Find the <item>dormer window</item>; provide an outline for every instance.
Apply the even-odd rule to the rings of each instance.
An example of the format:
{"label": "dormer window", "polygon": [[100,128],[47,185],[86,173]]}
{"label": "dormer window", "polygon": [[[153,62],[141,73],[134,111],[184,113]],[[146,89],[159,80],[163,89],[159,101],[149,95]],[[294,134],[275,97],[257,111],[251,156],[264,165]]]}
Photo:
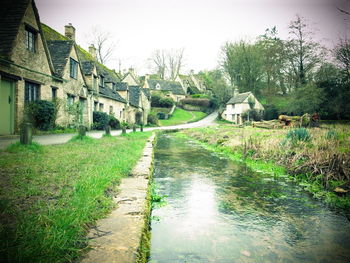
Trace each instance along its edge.
{"label": "dormer window", "polygon": [[78,62],[76,61],[72,58],[70,58],[70,77],[76,79],[77,79],[78,67]]}
{"label": "dormer window", "polygon": [[36,50],[36,40],[37,32],[34,30],[26,26],[25,29],[25,41],[26,49],[32,52],[35,52]]}
{"label": "dormer window", "polygon": [[156,89],[160,90],[161,88],[159,83],[156,84]]}

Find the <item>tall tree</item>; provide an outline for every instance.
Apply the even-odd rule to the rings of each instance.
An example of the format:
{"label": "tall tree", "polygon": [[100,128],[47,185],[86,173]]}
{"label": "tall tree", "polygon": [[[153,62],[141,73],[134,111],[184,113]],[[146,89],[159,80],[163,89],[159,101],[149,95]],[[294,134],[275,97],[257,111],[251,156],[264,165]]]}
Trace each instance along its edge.
{"label": "tall tree", "polygon": [[304,18],[297,15],[295,19],[290,23],[289,28],[289,32],[290,36],[289,40],[285,42],[285,55],[288,60],[290,69],[290,73],[294,82],[296,88],[306,84],[308,80],[308,74],[312,72],[320,62],[322,60],[323,54],[322,50],[319,44],[312,40],[312,32],[308,30],[307,25]]}
{"label": "tall tree", "polygon": [[347,76],[350,77],[350,41],[347,39],[341,39],[339,44],[335,47],[334,52],[335,57],[338,62],[340,66],[344,71]]}
{"label": "tall tree", "polygon": [[162,79],[166,79],[175,80],[178,75],[179,75],[182,68],[183,68],[184,62],[184,49],[182,48],[180,49],[162,50],[158,49],[154,51],[150,59],[151,60],[153,69],[155,70],[158,76]]}
{"label": "tall tree", "polygon": [[97,58],[100,63],[105,64],[111,59],[115,50],[116,45],[112,40],[112,34],[109,32],[103,30],[99,27],[96,26],[92,28],[90,33],[88,33],[87,37],[91,44],[95,46],[96,48],[97,54]]}
{"label": "tall tree", "polygon": [[261,93],[261,82],[263,74],[262,70],[261,57],[259,53],[259,48],[257,45],[241,40],[241,41],[232,43],[228,41],[222,48],[222,62],[221,64],[224,71],[228,76],[230,80],[232,86],[237,86],[241,92],[252,91],[257,95]]}

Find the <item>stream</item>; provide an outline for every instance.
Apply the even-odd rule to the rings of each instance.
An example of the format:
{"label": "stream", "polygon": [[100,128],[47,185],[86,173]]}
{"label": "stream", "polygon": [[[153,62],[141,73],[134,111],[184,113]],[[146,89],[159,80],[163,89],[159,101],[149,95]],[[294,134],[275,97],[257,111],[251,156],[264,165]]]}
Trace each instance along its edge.
{"label": "stream", "polygon": [[276,178],[252,171],[243,164],[234,162],[217,153],[210,152],[194,142],[177,137],[173,134],[162,134],[158,138],[155,154],[154,180],[159,194],[166,196],[166,205],[155,207],[152,212],[151,229],[151,249],[149,263],[180,263],[215,262],[223,263],[238,262],[333,262],[350,262],[350,222],[344,215],[329,208],[313,198],[300,187],[282,178]]}

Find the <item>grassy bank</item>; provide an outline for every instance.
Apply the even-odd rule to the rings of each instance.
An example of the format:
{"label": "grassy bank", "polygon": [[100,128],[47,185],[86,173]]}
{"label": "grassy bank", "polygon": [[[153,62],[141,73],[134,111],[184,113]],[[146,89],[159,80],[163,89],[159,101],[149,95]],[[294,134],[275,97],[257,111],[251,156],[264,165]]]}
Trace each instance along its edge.
{"label": "grassy bank", "polygon": [[186,111],[180,108],[176,108],[173,114],[169,119],[165,120],[159,120],[160,127],[161,126],[168,126],[182,124],[190,122],[194,122],[199,120],[205,117],[207,114],[202,112],[196,111]]}
{"label": "grassy bank", "polygon": [[213,150],[223,152],[231,158],[237,160],[244,160],[251,167],[255,170],[272,173],[275,175],[290,174],[290,179],[297,182],[316,197],[324,200],[331,205],[345,209],[350,211],[350,196],[338,196],[332,191],[338,186],[350,181],[349,169],[350,165],[350,125],[333,125],[329,126],[325,125],[321,128],[309,129],[305,132],[310,136],[305,140],[292,139],[291,130],[271,130],[248,127],[240,128],[227,124],[223,124],[217,127],[194,129],[182,131],[182,133],[203,143]]}
{"label": "grassy bank", "polygon": [[1,186],[0,201],[0,222],[1,262],[70,262],[80,254],[87,246],[85,235],[94,222],[108,213],[113,207],[112,197],[116,194],[120,178],[128,174],[139,158],[146,141],[151,133],[131,133],[124,136],[114,137],[107,137],[97,140],[88,137],[83,140],[76,140],[65,144],[54,146],[48,146],[32,145],[28,147],[17,145],[12,145],[5,151],[0,152],[0,182]]}

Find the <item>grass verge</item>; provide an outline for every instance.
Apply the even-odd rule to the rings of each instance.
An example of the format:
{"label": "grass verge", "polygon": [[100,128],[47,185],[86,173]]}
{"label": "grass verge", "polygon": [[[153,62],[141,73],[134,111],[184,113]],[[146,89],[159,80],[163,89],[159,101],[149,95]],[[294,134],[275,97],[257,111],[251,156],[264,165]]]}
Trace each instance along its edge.
{"label": "grass verge", "polygon": [[332,206],[343,209],[350,215],[350,195],[345,196],[337,195],[332,191],[338,186],[344,184],[349,183],[349,165],[350,127],[345,125],[337,127],[326,127],[307,130],[311,137],[306,141],[300,140],[296,141],[292,141],[288,138],[289,130],[270,130],[248,127],[240,128],[229,125],[221,125],[216,127],[193,129],[181,131],[184,135],[196,140],[212,150],[222,152],[232,159],[246,162],[248,166],[254,170],[271,173],[275,175],[288,175],[289,179],[296,182],[315,197],[323,200]]}
{"label": "grass verge", "polygon": [[206,114],[202,112],[192,111],[187,111],[180,108],[176,108],[173,114],[169,119],[165,120],[159,120],[160,127],[161,126],[169,126],[187,123],[197,121],[205,117],[207,115]]}
{"label": "grass verge", "polygon": [[5,151],[0,151],[0,244],[0,262],[70,262],[84,251],[88,246],[85,236],[88,230],[96,220],[104,216],[112,209],[114,204],[112,198],[115,194],[121,177],[127,176],[140,157],[146,141],[151,133],[131,133],[124,136],[116,137],[104,137],[98,140],[90,138],[81,139],[77,138],[66,144],[51,146],[26,146],[12,145]]}

